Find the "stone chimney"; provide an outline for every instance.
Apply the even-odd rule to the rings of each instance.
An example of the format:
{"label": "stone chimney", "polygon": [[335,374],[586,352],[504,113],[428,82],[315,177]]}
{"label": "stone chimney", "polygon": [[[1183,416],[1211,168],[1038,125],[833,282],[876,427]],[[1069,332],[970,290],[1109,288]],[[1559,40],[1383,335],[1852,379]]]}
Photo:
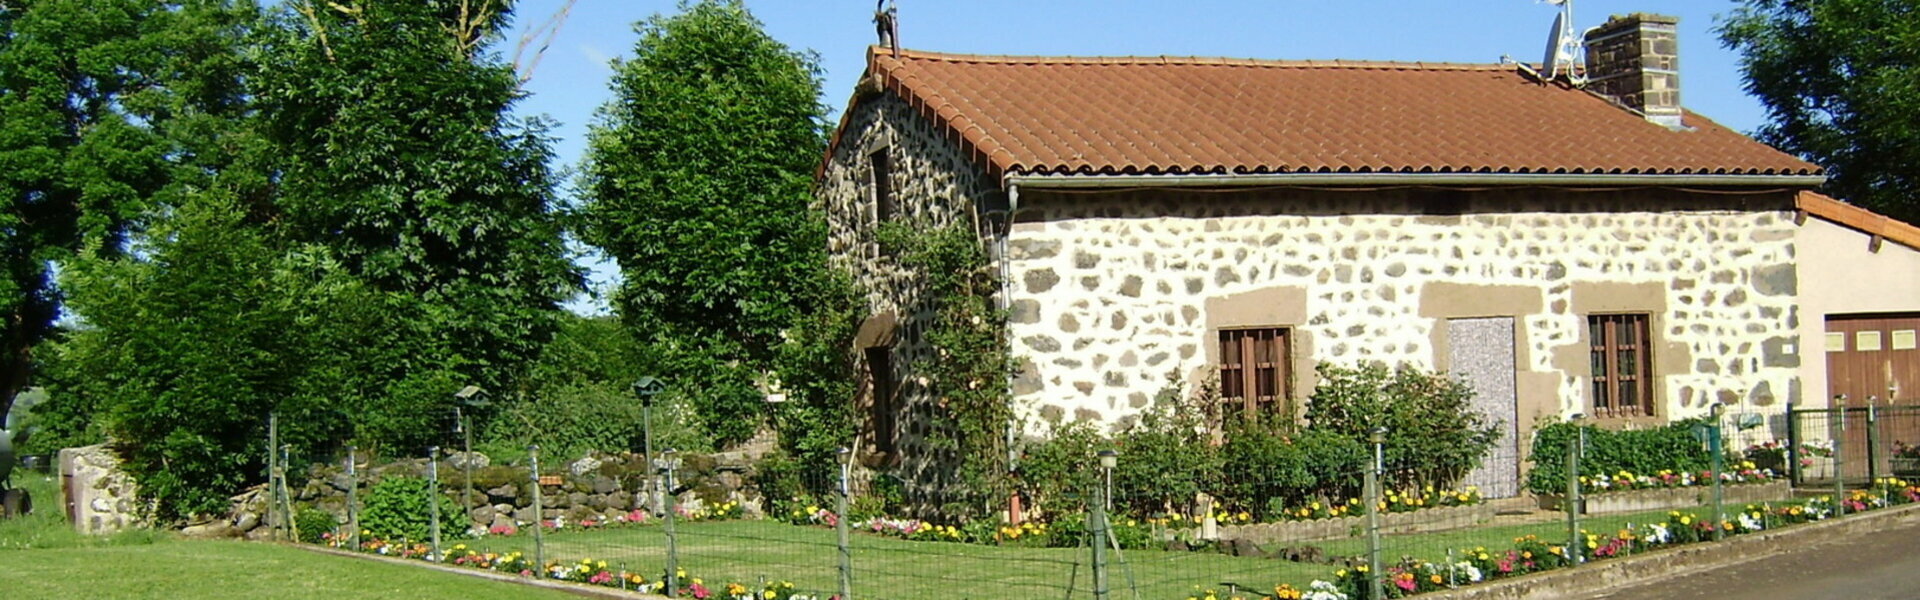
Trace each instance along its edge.
{"label": "stone chimney", "polygon": [[1626,107],[1642,112],[1647,120],[1672,128],[1683,128],[1679,85],[1677,47],[1677,17],[1639,13],[1623,16],[1613,16],[1603,25],[1587,33],[1585,40],[1588,89],[1612,98]]}

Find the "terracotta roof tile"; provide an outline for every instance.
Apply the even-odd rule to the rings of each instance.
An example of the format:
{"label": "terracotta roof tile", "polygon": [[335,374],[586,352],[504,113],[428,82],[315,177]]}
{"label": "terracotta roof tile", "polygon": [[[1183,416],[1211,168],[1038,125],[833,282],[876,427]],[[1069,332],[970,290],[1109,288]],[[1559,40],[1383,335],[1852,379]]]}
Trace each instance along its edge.
{"label": "terracotta roof tile", "polygon": [[1137,174],[1346,172],[1718,174],[1813,175],[1820,169],[1689,112],[1684,117],[1689,130],[1673,130],[1647,121],[1589,92],[1537,83],[1502,65],[1334,61],[1281,61],[1180,57],[1034,57],[943,54],[903,50],[898,57],[877,47],[870,56],[869,77],[951,130],[997,172],[1027,174]]}
{"label": "terracotta roof tile", "polygon": [[1864,233],[1868,235],[1897,243],[1915,249],[1920,249],[1920,228],[1816,192],[1802,190],[1796,197],[1796,208],[1806,213]]}

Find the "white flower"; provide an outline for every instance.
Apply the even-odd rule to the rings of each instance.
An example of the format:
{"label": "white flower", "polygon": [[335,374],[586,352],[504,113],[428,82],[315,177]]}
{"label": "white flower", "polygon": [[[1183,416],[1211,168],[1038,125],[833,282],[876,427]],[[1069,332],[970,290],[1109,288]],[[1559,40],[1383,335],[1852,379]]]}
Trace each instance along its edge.
{"label": "white flower", "polygon": [[1301,596],[1303,600],[1349,600],[1347,596],[1333,583],[1322,580],[1314,580],[1309,586],[1309,590]]}
{"label": "white flower", "polygon": [[1764,529],[1764,524],[1759,520],[1755,518],[1749,513],[1742,513],[1739,517],[1739,525],[1746,531],[1758,531]]}
{"label": "white flower", "polygon": [[1663,524],[1653,524],[1649,526],[1649,530],[1645,537],[1646,542],[1653,544],[1664,544],[1672,541],[1672,535],[1667,526]]}
{"label": "white flower", "polygon": [[1460,562],[1455,565],[1455,572],[1463,575],[1470,582],[1477,583],[1483,581],[1483,573],[1476,567],[1468,562]]}

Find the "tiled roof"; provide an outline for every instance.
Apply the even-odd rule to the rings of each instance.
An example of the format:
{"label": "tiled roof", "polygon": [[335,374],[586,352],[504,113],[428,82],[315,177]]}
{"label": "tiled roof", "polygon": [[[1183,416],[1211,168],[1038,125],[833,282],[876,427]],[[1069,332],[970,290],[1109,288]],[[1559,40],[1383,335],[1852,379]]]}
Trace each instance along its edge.
{"label": "tiled roof", "polygon": [[1810,191],[1800,191],[1796,198],[1797,209],[1806,213],[1864,233],[1868,235],[1920,250],[1920,228],[1910,224],[1849,204],[1819,193]]}
{"label": "tiled roof", "polygon": [[1686,130],[1669,130],[1585,91],[1537,83],[1502,65],[1325,61],[1290,62],[1178,57],[1101,58],[972,56],[874,48],[870,56],[869,77],[946,128],[997,173],[1030,174],[1518,173],[1614,174],[1816,175],[1820,169],[1694,114],[1685,114]]}

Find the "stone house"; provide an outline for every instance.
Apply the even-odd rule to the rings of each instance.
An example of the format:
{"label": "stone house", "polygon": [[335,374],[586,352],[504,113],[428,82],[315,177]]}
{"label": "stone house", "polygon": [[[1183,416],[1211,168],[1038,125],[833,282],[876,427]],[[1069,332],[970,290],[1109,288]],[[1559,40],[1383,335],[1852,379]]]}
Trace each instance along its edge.
{"label": "stone house", "polygon": [[[1826,232],[1806,219],[1821,170],[1680,107],[1673,18],[1620,16],[1588,34],[1587,86],[1544,80],[1514,65],[1251,60],[1171,57],[1076,58],[956,55],[876,47],[822,163],[818,195],[830,218],[832,256],[863,280],[875,315],[855,342],[866,359],[861,454],[870,467],[918,459],[916,413],[933,400],[915,364],[928,358],[923,333],[930,307],[911,273],[875,241],[879,222],[972,227],[999,268],[1017,373],[1008,384],[1027,433],[1069,420],[1123,426],[1176,374],[1190,386],[1214,380],[1223,399],[1242,410],[1293,411],[1315,386],[1315,364],[1377,361],[1459,373],[1476,388],[1480,409],[1504,423],[1509,458],[1539,419],[1582,414],[1621,427],[1705,414],[1716,401],[1747,411],[1777,413],[1812,381],[1798,342],[1819,328],[1799,303],[1811,262],[1795,246]],[[1498,463],[1473,477],[1495,495],[1512,494],[1520,465]]]}

